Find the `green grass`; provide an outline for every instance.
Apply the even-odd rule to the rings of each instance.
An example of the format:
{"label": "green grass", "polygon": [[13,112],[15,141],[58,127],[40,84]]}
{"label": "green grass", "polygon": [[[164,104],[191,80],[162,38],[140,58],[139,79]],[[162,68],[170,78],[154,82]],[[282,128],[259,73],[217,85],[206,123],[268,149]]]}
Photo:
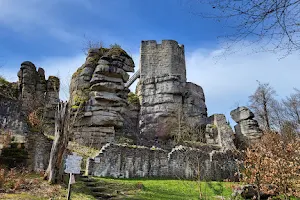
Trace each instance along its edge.
{"label": "green grass", "polygon": [[[133,179],[119,179],[99,178],[95,178],[111,191],[115,191],[117,190],[128,196],[123,199],[155,200],[199,200],[199,189],[201,189],[203,199],[220,199],[221,196],[229,198],[232,192],[232,186],[237,185],[239,183],[219,182],[201,182],[201,187],[199,187],[197,182],[193,181],[179,180],[169,180]],[[143,189],[139,189],[139,185],[143,185]]]}

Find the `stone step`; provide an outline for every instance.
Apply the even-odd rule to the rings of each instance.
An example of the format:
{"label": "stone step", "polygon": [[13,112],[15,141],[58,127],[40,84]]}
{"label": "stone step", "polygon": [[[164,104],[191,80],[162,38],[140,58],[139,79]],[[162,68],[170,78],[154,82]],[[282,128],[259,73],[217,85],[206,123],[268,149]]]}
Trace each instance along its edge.
{"label": "stone step", "polygon": [[105,190],[105,188],[103,187],[98,186],[96,187],[87,187],[93,192],[104,192]]}
{"label": "stone step", "polygon": [[96,181],[90,178],[82,178],[81,181],[86,182],[84,183],[91,182],[96,182]]}
{"label": "stone step", "polygon": [[93,192],[93,194],[92,192],[93,196],[98,197],[99,199],[99,197],[103,199],[110,199],[114,197],[116,197],[116,195],[109,194],[101,192]]}
{"label": "stone step", "polygon": [[88,187],[96,187],[100,184],[97,182],[85,182],[85,185]]}

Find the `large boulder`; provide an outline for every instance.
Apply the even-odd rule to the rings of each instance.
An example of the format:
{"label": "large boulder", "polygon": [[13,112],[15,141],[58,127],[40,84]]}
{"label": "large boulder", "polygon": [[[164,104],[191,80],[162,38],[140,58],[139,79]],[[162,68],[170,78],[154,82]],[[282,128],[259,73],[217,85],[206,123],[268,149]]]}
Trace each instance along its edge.
{"label": "large boulder", "polygon": [[251,143],[256,141],[260,139],[263,133],[261,129],[259,127],[258,122],[254,119],[254,114],[246,107],[239,107],[235,109],[230,112],[232,119],[238,123],[238,124],[234,126],[236,135],[236,146],[241,149],[243,149],[250,145]]}
{"label": "large boulder", "polygon": [[238,123],[243,120],[251,119],[255,117],[254,116],[253,112],[251,112],[247,107],[241,106],[243,107],[239,107],[231,111],[230,114],[233,120]]}

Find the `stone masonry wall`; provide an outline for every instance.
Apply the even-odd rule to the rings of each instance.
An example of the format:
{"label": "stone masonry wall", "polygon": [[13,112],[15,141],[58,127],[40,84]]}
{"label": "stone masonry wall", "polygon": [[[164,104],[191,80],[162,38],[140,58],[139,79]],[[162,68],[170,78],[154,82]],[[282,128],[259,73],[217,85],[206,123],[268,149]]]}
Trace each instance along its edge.
{"label": "stone masonry wall", "polygon": [[88,174],[96,176],[122,178],[147,177],[156,177],[177,178],[192,179],[201,176],[201,179],[212,180],[234,179],[234,175],[237,170],[237,166],[235,160],[237,156],[230,151],[223,152],[214,150],[211,146],[205,146],[196,149],[188,147],[180,146],[173,148],[170,152],[162,149],[131,145],[131,146],[123,144],[109,144],[109,143],[103,146],[98,156],[92,159],[90,158],[87,163]]}

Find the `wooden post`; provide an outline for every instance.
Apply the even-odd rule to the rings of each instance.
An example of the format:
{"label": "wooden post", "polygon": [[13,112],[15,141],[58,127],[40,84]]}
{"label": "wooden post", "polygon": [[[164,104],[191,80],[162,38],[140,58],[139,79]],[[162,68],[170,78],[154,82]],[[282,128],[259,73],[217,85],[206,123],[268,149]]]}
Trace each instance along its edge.
{"label": "wooden post", "polygon": [[71,194],[71,185],[72,177],[72,173],[70,173],[69,182],[68,187],[68,191],[67,200],[70,200]]}

